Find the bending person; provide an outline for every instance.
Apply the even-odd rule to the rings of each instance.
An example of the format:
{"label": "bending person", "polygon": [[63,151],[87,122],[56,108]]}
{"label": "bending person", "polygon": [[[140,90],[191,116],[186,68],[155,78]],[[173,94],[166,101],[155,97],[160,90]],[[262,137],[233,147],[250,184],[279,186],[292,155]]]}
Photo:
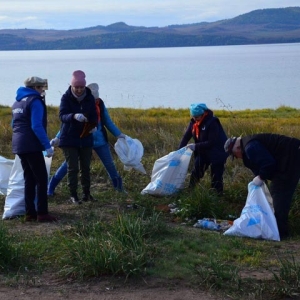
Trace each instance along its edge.
{"label": "bending person", "polygon": [[[97,131],[93,132],[94,142],[93,148],[102,162],[111,180],[113,186],[117,191],[124,192],[123,183],[122,179],[117,170],[114,164],[108,141],[107,130],[113,135],[118,138],[125,138],[125,136],[120,130],[114,123],[111,118],[107,110],[103,101],[99,96],[99,88],[97,83],[93,83],[87,86],[92,92],[95,99],[96,108],[98,119]],[[54,195],[55,188],[64,177],[67,173],[67,165],[64,161],[51,179],[48,186],[48,195]],[[58,133],[55,138],[51,141],[51,145],[58,146],[60,133]]]}
{"label": "bending person", "polygon": [[270,193],[273,199],[273,204],[278,228],[281,240],[289,237],[288,218],[289,212],[291,205],[293,196],[300,178],[300,140],[295,138],[277,134],[264,133],[248,136],[235,138],[229,138],[226,142],[224,146],[225,151],[234,158],[238,158],[243,160],[244,165],[252,171],[256,177],[252,180],[255,185],[260,186],[266,180],[270,180]]}

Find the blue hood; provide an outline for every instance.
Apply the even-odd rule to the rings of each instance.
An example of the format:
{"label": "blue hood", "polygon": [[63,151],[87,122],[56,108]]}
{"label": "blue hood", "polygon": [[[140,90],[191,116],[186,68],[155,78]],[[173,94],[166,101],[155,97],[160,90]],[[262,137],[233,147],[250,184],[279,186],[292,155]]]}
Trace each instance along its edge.
{"label": "blue hood", "polygon": [[21,101],[23,98],[36,95],[36,96],[40,96],[40,93],[33,89],[26,87],[22,87],[18,88],[18,89],[16,93],[16,101]]}

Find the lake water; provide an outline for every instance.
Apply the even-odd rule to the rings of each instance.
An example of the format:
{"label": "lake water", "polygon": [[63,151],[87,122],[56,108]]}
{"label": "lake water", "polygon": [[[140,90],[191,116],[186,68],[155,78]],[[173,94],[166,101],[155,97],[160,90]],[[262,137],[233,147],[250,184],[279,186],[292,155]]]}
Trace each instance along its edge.
{"label": "lake water", "polygon": [[188,108],[191,103],[203,102],[213,109],[221,109],[222,105],[231,110],[274,108],[284,105],[300,108],[300,44],[289,44],[226,46],[170,48],[83,50],[35,51],[0,51],[0,64],[1,68],[0,83],[1,91],[0,104],[10,106],[14,102],[16,89],[23,84],[24,80],[30,76],[37,76],[48,79],[49,87],[46,98],[48,105],[59,106],[61,96],[69,86],[73,70],[82,69],[86,74],[87,83],[97,82],[100,87],[100,96],[105,102],[108,107],[125,107],[145,109],[155,107]]}

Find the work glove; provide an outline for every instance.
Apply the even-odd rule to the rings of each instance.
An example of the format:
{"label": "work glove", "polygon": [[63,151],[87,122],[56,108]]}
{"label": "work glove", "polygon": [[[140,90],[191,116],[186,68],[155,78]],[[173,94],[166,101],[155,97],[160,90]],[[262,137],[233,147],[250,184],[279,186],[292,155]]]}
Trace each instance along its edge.
{"label": "work glove", "polygon": [[59,145],[60,139],[57,137],[56,137],[50,141],[50,145],[53,147],[57,147]]}
{"label": "work glove", "polygon": [[256,176],[253,180],[252,182],[255,184],[253,185],[260,186],[262,185],[264,181],[259,177],[261,176]]}
{"label": "work glove", "polygon": [[48,149],[46,149],[46,152],[45,157],[48,157],[49,158],[53,156],[54,152],[54,150],[52,148],[52,147]]}
{"label": "work glove", "polygon": [[83,114],[79,113],[74,115],[74,119],[75,119],[80,122],[87,122],[87,119]]}
{"label": "work glove", "polygon": [[119,139],[120,138],[125,138],[126,136],[126,135],[122,133],[116,137]]}
{"label": "work glove", "polygon": [[97,131],[97,127],[94,127],[93,129],[88,132],[91,133],[91,134]]}
{"label": "work glove", "polygon": [[193,151],[195,151],[195,144],[188,144],[186,147]]}

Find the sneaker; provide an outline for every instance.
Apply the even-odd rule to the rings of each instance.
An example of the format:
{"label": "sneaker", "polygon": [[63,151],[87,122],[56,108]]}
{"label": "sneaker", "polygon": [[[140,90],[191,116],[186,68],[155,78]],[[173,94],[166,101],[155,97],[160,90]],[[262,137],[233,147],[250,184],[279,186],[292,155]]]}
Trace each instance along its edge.
{"label": "sneaker", "polygon": [[76,195],[72,196],[71,196],[69,200],[70,202],[74,204],[78,204],[78,205],[82,203],[78,198],[78,196]]}
{"label": "sneaker", "polygon": [[51,215],[47,214],[43,215],[38,215],[37,217],[37,221],[40,222],[57,222],[58,220],[57,218]]}
{"label": "sneaker", "polygon": [[94,202],[92,201],[97,201],[93,196],[89,194],[85,194],[82,198],[82,201],[86,202],[89,201]]}
{"label": "sneaker", "polygon": [[30,222],[37,221],[37,215],[25,215],[25,217],[24,221],[26,222]]}

